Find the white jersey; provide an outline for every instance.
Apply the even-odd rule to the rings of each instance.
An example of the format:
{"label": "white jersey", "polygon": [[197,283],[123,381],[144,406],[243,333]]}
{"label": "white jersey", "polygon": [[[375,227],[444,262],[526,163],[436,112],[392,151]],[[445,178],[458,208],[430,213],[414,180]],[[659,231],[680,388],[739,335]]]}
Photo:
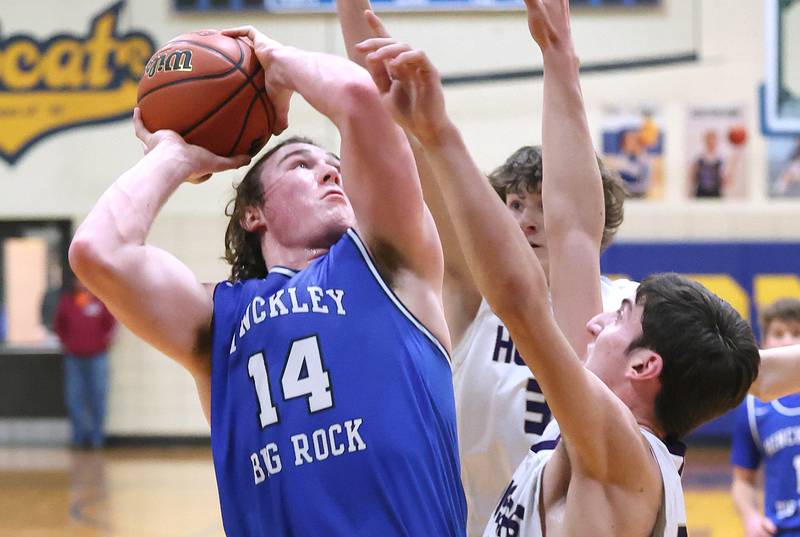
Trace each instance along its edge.
{"label": "white jersey", "polygon": [[[482,300],[477,314],[453,353],[453,378],[456,402],[463,483],[468,504],[468,537],[479,537],[514,471],[532,445],[538,442],[550,419],[550,412],[536,380],[517,352],[504,324],[491,310],[487,302]],[[612,280],[602,277],[601,282],[603,306],[606,311],[617,310],[623,299],[630,296],[638,284],[629,280]]]}
{"label": "white jersey", "polygon": [[[542,436],[542,440],[531,448],[508,484],[485,529],[482,537],[539,537],[543,536],[539,505],[544,469],[560,439],[558,424],[554,419],[548,426]],[[685,450],[684,444],[676,443],[669,447],[662,441],[645,429],[640,430],[648,441],[661,473],[664,494],[651,537],[687,537],[684,497],[680,478]]]}

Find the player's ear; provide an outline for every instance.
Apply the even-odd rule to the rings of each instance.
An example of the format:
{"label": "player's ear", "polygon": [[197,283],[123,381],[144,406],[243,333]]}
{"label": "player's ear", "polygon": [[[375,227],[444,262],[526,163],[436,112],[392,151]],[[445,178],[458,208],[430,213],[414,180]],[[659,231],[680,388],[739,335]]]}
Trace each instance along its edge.
{"label": "player's ear", "polygon": [[637,348],[630,353],[629,358],[629,362],[630,368],[628,373],[630,377],[641,380],[657,379],[660,375],[663,368],[663,361],[660,355],[651,349],[643,348]]}
{"label": "player's ear", "polygon": [[251,206],[246,206],[244,212],[240,219],[240,223],[243,229],[248,232],[261,232],[267,230],[266,220],[264,217],[263,213],[259,207]]}

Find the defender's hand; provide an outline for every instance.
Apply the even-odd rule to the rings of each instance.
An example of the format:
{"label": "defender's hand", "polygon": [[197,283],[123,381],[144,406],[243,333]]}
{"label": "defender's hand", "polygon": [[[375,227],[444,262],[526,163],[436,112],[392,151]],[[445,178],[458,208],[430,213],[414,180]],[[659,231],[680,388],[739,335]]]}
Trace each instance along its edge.
{"label": "defender's hand", "polygon": [[525,0],[527,10],[529,31],[543,53],[551,49],[569,47],[571,52],[572,44],[568,0]]}
{"label": "defender's hand", "polygon": [[185,181],[193,183],[200,183],[210,178],[213,173],[241,167],[249,163],[250,159],[249,155],[240,155],[232,157],[223,157],[216,155],[201,147],[189,144],[176,132],[169,130],[159,130],[151,133],[145,126],[141,118],[141,111],[137,106],[134,110],[133,118],[135,133],[143,145],[144,153],[147,154],[157,146],[163,146],[171,153],[170,163],[180,167],[181,173],[185,175]]}
{"label": "defender's hand", "polygon": [[386,28],[380,19],[373,11],[369,10],[365,10],[364,15],[365,18],[372,31],[373,37],[386,38],[391,38],[391,35]]}
{"label": "defender's hand", "polygon": [[[387,37],[379,37],[367,40],[357,45],[358,50],[366,54],[367,67],[383,98],[384,105],[398,124],[413,135],[423,144],[436,142],[440,133],[450,124],[446,112],[440,75],[423,51],[412,48],[408,45]],[[388,35],[382,24],[376,28],[380,21],[373,13],[367,12],[368,21],[375,31]]]}

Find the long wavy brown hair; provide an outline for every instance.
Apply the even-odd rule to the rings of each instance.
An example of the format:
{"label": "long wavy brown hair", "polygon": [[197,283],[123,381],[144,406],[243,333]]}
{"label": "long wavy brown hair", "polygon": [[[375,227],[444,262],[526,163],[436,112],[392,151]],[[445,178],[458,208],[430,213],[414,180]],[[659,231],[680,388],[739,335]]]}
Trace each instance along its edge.
{"label": "long wavy brown hair", "polygon": [[224,258],[231,266],[230,281],[240,281],[256,278],[264,278],[267,273],[266,262],[262,253],[260,237],[257,233],[248,231],[243,227],[242,222],[247,207],[255,207],[261,205],[264,201],[264,194],[261,179],[261,175],[265,162],[277,151],[286,145],[300,143],[318,146],[315,142],[305,137],[295,136],[287,139],[269,149],[248,171],[240,183],[234,186],[236,196],[227,203],[225,213],[229,220],[225,236],[225,254]]}

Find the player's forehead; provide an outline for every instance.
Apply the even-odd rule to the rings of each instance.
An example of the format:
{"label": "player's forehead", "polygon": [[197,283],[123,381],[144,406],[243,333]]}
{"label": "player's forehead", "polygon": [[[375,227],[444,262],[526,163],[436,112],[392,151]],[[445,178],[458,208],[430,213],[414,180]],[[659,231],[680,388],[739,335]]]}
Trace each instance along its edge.
{"label": "player's forehead", "polygon": [[638,285],[627,285],[624,289],[622,298],[636,304],[637,300],[638,292]]}
{"label": "player's forehead", "polygon": [[772,320],[769,324],[768,328],[768,332],[785,331],[800,332],[800,321],[793,319],[783,319],[777,318]]}
{"label": "player's forehead", "polygon": [[507,200],[516,200],[524,203],[537,204],[541,202],[542,197],[540,187],[532,190],[526,189],[516,189],[507,192],[506,197]]}
{"label": "player's forehead", "polygon": [[275,152],[270,159],[270,163],[276,168],[286,164],[292,157],[308,157],[314,159],[323,159],[338,164],[339,160],[338,156],[316,145],[305,142],[288,143]]}
{"label": "player's forehead", "polygon": [[622,317],[630,323],[641,326],[642,318],[644,310],[644,306],[641,301],[637,301],[636,289],[631,289],[626,291],[625,295],[621,302],[620,309],[623,313]]}
{"label": "player's forehead", "polygon": [[265,192],[271,191],[273,186],[280,183],[280,179],[293,168],[297,160],[301,159],[307,162],[315,162],[322,159],[339,168],[339,160],[337,156],[311,143],[297,141],[286,144],[277,149],[264,161],[260,174],[260,178]]}

